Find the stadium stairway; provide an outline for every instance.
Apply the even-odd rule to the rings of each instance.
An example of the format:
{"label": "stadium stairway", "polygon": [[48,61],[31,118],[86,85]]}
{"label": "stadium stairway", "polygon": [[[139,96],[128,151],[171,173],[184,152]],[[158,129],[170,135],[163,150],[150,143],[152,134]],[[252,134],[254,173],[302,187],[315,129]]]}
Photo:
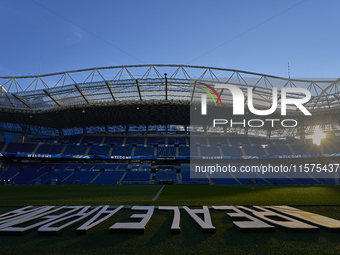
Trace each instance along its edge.
{"label": "stadium stairway", "polygon": [[84,155],[88,155],[89,152],[91,147],[89,145],[85,151]]}
{"label": "stadium stairway", "polygon": [[229,146],[233,145],[232,144],[229,138],[230,137],[226,137],[228,147]]}
{"label": "stadium stairway", "polygon": [[290,150],[293,156],[294,154],[295,156],[295,153],[293,149],[290,145],[291,144],[287,144],[287,145]]}
{"label": "stadium stairway", "polygon": [[266,156],[270,156],[270,155],[266,147],[264,148],[263,148],[266,154]]}
{"label": "stadium stairway", "polygon": [[[72,172],[60,181],[62,182],[60,183],[63,183],[65,181],[75,173],[73,172]],[[66,169],[63,171],[66,171],[67,167]]]}
{"label": "stadium stairway", "polygon": [[121,177],[123,173],[123,171],[101,171],[101,173],[96,180],[91,183],[93,185],[114,185],[118,184],[119,180]]}
{"label": "stadium stairway", "polygon": [[243,147],[243,146],[239,149],[241,149],[243,156],[247,156],[247,155]]}
{"label": "stadium stairway", "polygon": [[256,173],[257,177],[258,175],[259,177],[260,178],[264,181],[270,185],[272,185],[272,183],[271,183],[262,176],[260,175],[262,174]]}
{"label": "stadium stairway", "polygon": [[231,176],[240,184],[243,185],[243,184],[239,179],[238,181],[238,177],[237,179],[234,174],[231,172],[230,171]]}
{"label": "stadium stairway", "polygon": [[6,143],[3,147],[1,151],[1,153],[5,152],[8,146],[8,143]]}
{"label": "stadium stairway", "polygon": [[103,145],[105,141],[106,137],[104,136],[103,136],[101,141],[100,144]]}
{"label": "stadium stairway", "polygon": [[1,178],[4,173],[9,169],[10,165],[11,164],[5,164],[4,166],[3,164],[3,169],[0,174],[0,180],[3,179]]}
{"label": "stadium stairway", "polygon": [[307,173],[308,176],[313,179],[317,182],[321,182],[320,181],[309,173]]}
{"label": "stadium stairway", "polygon": [[[19,174],[14,177],[13,177],[12,181],[13,181],[17,184],[26,184],[36,177],[36,176],[41,175],[41,172],[39,173],[36,168],[36,165],[24,166],[26,165],[17,165],[20,167]],[[43,166],[40,166],[39,169],[43,168]]]}
{"label": "stadium stairway", "polygon": [[223,155],[222,147],[220,146],[218,146],[219,153],[222,157]]}
{"label": "stadium stairway", "polygon": [[[40,175],[33,179],[26,182],[25,184],[27,184],[31,182],[33,182],[40,178],[49,172],[47,171],[44,172]],[[39,171],[45,167],[43,166],[37,170],[35,171]]]}
{"label": "stadium stairway", "polygon": [[17,176],[20,172],[19,170],[18,172],[14,174],[14,175],[7,179],[11,180]]}
{"label": "stadium stairway", "polygon": [[127,171],[125,171],[119,180],[119,183],[123,183],[122,182],[126,175]]}
{"label": "stadium stairway", "polygon": [[68,146],[64,146],[60,153],[58,154],[63,155],[67,147]]}
{"label": "stadium stairway", "polygon": [[[100,170],[97,175],[89,182],[88,183],[88,184],[92,184],[92,182],[93,182],[99,177],[102,172]],[[92,169],[95,167],[93,166],[91,169]],[[91,170],[90,169],[90,171],[91,171]]]}
{"label": "stadium stairway", "polygon": [[155,183],[154,179],[155,181],[155,173],[151,173],[150,176],[150,181],[149,179],[150,183],[150,184],[154,184]]}
{"label": "stadium stairway", "polygon": [[207,178],[209,182],[209,183],[213,183],[213,181],[212,181],[210,176],[207,172],[206,174]]}
{"label": "stadium stairway", "polygon": [[111,156],[112,155],[113,147],[111,147],[109,151],[108,156]]}
{"label": "stadium stairway", "polygon": [[306,185],[311,184],[317,184],[322,182],[320,181],[319,180],[308,173],[306,173],[309,177],[307,179],[303,178],[299,178],[293,179],[291,179],[299,184],[305,185],[308,184]]}
{"label": "stadium stairway", "polygon": [[40,146],[39,142],[34,149],[32,153],[35,154],[36,154],[37,151]]}
{"label": "stadium stairway", "polygon": [[[337,172],[335,172],[335,178],[336,176],[335,181],[335,185],[340,185],[339,177],[339,173]],[[334,161],[336,162],[334,163],[340,163],[338,162]]]}
{"label": "stadium stairway", "polygon": [[182,184],[182,177],[181,173],[176,173],[177,177],[177,182],[178,184]]}
{"label": "stadium stairway", "polygon": [[77,179],[73,180],[70,184],[69,182],[69,185],[74,185],[81,181],[81,179]]}

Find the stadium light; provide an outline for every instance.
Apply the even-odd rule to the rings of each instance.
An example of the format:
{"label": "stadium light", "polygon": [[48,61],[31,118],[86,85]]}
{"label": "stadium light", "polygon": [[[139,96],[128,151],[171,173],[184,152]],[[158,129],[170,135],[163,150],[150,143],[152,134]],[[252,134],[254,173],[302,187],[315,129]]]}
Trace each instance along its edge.
{"label": "stadium light", "polygon": [[319,129],[318,129],[315,134],[311,136],[313,140],[313,144],[320,146],[321,142],[321,139],[326,138],[326,134],[324,133]]}

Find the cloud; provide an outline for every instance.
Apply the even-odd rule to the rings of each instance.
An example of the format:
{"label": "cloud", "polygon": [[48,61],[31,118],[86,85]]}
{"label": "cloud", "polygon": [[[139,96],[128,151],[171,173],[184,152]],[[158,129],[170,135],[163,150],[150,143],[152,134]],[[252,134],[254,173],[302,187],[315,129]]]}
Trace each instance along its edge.
{"label": "cloud", "polygon": [[83,40],[83,31],[81,29],[74,26],[70,26],[69,29],[70,33],[71,32],[69,36],[65,41],[65,44],[75,44]]}

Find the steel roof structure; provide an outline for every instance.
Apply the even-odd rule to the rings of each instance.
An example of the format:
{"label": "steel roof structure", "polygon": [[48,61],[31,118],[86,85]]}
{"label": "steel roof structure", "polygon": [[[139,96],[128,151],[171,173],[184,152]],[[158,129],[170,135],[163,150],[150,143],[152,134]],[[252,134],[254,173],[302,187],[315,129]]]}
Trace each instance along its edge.
{"label": "steel roof structure", "polygon": [[[272,88],[277,86],[280,99],[280,89],[284,87],[300,87],[308,89],[312,94],[312,99],[304,106],[313,114],[313,118],[305,119],[295,107],[290,107],[288,114],[302,121],[304,132],[311,132],[315,126],[321,126],[325,130],[340,130],[338,115],[340,108],[340,79],[293,79],[237,70],[210,67],[177,65],[132,65],[95,68],[39,75],[22,76],[12,77],[6,76],[0,77],[0,130],[18,130],[41,134],[51,130],[55,133],[68,129],[81,128],[85,130],[91,127],[103,127],[107,131],[108,127],[119,126],[128,130],[130,125],[147,128],[151,125],[181,125],[187,128],[190,124],[190,107],[200,103],[202,91],[194,88],[203,83],[213,86],[218,83],[237,85],[246,95],[248,87],[252,87],[254,107],[266,109],[270,108],[272,101]],[[229,90],[218,89],[217,91],[227,108],[231,106],[232,98]],[[296,135],[302,128],[272,130],[272,135],[276,132],[278,136]],[[262,130],[258,129],[254,132],[258,134],[269,131],[265,126]],[[298,98],[304,96],[292,92],[289,97]],[[236,132],[227,128],[226,132]]]}

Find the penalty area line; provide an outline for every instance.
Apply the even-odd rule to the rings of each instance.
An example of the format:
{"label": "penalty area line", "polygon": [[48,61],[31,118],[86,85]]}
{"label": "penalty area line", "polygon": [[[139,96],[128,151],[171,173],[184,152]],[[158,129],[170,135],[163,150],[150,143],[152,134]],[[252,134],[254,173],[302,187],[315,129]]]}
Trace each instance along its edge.
{"label": "penalty area line", "polygon": [[152,200],[152,201],[156,201],[161,193],[163,189],[165,186],[164,184],[163,186]]}

